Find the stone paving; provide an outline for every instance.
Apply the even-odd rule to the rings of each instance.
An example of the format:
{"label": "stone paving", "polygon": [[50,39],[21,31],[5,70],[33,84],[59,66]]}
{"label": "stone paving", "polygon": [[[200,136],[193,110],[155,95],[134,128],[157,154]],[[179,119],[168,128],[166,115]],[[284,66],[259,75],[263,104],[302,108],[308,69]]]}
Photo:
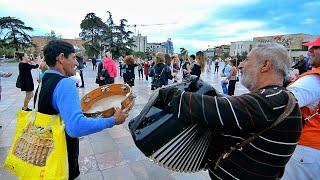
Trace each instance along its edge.
{"label": "stone paving", "polygon": [[[140,79],[136,76],[135,85],[132,90],[136,96],[135,104],[128,119],[124,124],[87,136],[80,138],[80,156],[79,161],[81,174],[78,179],[92,180],[111,179],[125,179],[136,180],[152,179],[156,180],[161,179],[174,179],[179,180],[192,179],[203,180],[210,179],[206,171],[191,174],[187,173],[180,173],[167,170],[153,163],[144,156],[134,144],[127,126],[130,118],[137,116],[151,94],[150,85],[151,79],[148,81]],[[2,88],[2,99],[0,103],[0,125],[4,126],[0,130],[0,179],[6,180],[17,179],[5,170],[2,166],[12,141],[16,123],[16,112],[22,107],[25,94],[15,87],[15,83],[18,73],[17,63],[5,63],[0,66],[0,70],[14,72],[10,78],[1,78]],[[81,97],[92,90],[97,87],[95,81],[96,71],[93,70],[90,62],[84,71],[85,87],[78,90]],[[220,80],[218,74],[208,73],[207,72],[202,75],[202,79],[214,86],[221,92]],[[237,82],[235,94],[241,94],[248,91]],[[35,80],[38,73],[37,69],[32,71]],[[118,76],[115,83],[123,83],[122,79]],[[30,102],[29,107],[32,107]]]}

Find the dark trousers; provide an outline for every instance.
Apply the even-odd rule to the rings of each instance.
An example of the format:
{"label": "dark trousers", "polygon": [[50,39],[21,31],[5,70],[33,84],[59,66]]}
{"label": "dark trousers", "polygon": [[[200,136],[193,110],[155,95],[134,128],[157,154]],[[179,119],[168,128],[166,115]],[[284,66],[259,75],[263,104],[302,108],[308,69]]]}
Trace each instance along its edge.
{"label": "dark trousers", "polygon": [[81,69],[80,71],[81,83],[82,84],[81,87],[84,87],[84,83],[83,74],[83,70]]}
{"label": "dark trousers", "polygon": [[139,80],[140,78],[140,73],[143,80],[143,70],[141,69],[142,70],[138,70]]}
{"label": "dark trousers", "polygon": [[233,96],[234,94],[235,89],[235,85],[237,81],[235,80],[229,80],[228,93],[228,95]]}
{"label": "dark trousers", "polygon": [[145,75],[147,82],[148,80],[148,75]]}
{"label": "dark trousers", "polygon": [[214,72],[218,72],[219,68],[219,66],[215,66],[215,68]]}

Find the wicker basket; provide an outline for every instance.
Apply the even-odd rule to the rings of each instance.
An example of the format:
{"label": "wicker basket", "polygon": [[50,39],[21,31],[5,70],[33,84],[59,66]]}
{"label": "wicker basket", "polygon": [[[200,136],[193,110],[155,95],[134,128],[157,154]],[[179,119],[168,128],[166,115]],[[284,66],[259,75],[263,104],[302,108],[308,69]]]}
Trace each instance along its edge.
{"label": "wicker basket", "polygon": [[34,165],[42,167],[46,165],[46,160],[50,153],[53,148],[53,135],[51,130],[45,130],[42,128],[36,127],[30,124],[32,124],[31,122],[24,130],[21,136],[17,141],[14,147],[13,151],[14,155],[25,161]]}

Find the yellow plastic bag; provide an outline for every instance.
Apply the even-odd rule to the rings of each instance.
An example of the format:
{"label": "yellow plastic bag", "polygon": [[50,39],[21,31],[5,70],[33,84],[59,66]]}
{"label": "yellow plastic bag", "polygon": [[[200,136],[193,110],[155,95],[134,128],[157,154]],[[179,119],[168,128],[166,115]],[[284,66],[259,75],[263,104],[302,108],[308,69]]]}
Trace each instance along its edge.
{"label": "yellow plastic bag", "polygon": [[[26,111],[19,110],[17,114],[17,120],[15,136],[4,164],[4,168],[17,176],[21,179],[68,179],[68,164],[66,140],[63,121],[61,120],[60,116],[43,114],[38,112]],[[32,113],[34,113],[34,121],[29,120],[33,118]],[[39,147],[39,145],[44,145],[47,147]],[[39,136],[39,132],[41,132]]]}

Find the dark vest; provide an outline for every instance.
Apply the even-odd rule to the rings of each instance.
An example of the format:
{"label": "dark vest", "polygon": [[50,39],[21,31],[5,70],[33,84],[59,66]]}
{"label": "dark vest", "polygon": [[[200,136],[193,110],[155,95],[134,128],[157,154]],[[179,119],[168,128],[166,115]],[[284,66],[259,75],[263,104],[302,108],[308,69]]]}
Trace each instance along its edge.
{"label": "dark vest", "polygon": [[[41,90],[40,92],[38,106],[38,112],[46,114],[53,115],[60,114],[55,110],[52,105],[52,101],[53,93],[59,81],[66,77],[58,74],[52,73],[47,73],[43,76]],[[80,174],[78,161],[79,151],[79,139],[70,137],[67,133],[65,133],[66,137],[67,149],[68,154],[69,172],[69,179],[74,179]],[[37,91],[35,96],[36,98],[37,96]]]}

